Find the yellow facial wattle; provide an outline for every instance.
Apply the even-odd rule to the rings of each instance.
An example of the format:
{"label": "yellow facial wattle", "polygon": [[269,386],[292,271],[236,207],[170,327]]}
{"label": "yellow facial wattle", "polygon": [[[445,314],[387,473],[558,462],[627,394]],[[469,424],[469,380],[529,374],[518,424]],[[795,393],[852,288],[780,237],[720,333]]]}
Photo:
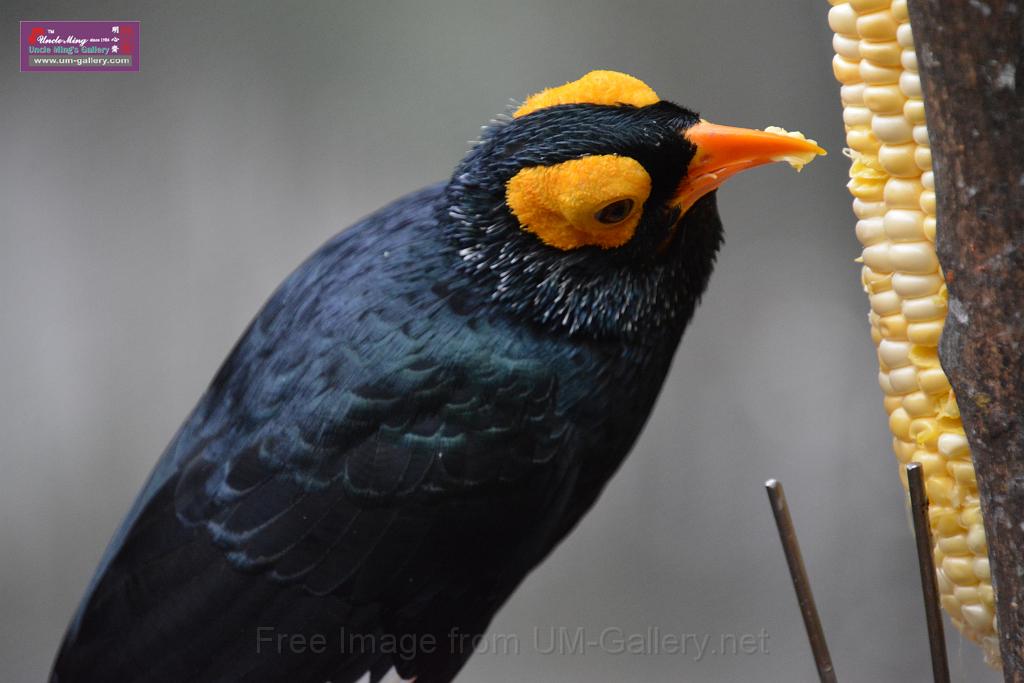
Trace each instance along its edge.
{"label": "yellow facial wattle", "polygon": [[640,163],[629,157],[614,155],[596,155],[571,160],[550,166],[527,167],[519,171],[506,185],[506,202],[523,229],[535,234],[546,244],[564,250],[588,246],[611,248],[622,246],[633,237],[642,215],[643,205],[651,191],[651,178]]}

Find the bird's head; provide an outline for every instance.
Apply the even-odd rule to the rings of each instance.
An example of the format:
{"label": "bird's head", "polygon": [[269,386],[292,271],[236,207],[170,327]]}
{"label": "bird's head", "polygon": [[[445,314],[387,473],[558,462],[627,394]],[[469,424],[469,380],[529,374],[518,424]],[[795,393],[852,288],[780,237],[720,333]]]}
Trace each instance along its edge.
{"label": "bird's head", "polygon": [[798,168],[823,152],[814,142],[778,129],[759,131],[715,125],[702,120],[693,111],[660,99],[650,87],[629,75],[595,70],[578,80],[532,95],[509,117],[492,123],[454,172],[440,216],[458,252],[460,273],[488,297],[514,314],[544,325],[556,325],[572,334],[653,341],[682,332],[706,286],[723,235],[713,193],[727,179],[742,170],[775,161],[787,161]]}

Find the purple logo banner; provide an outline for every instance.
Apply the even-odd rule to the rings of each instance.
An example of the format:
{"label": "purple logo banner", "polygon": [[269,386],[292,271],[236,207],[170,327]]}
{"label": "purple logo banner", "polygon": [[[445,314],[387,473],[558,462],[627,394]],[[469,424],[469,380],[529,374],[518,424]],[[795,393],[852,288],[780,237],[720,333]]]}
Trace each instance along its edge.
{"label": "purple logo banner", "polygon": [[20,35],[21,71],[46,71],[69,72],[95,71],[138,72],[140,67],[140,21],[20,21]]}

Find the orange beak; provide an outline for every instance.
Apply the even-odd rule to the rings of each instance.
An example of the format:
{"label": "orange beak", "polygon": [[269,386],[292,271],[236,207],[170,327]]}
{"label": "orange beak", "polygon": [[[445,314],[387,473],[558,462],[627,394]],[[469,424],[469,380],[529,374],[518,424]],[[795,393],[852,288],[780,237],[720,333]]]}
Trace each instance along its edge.
{"label": "orange beak", "polygon": [[716,189],[733,175],[750,168],[778,161],[786,161],[798,170],[816,156],[827,153],[812,140],[803,139],[799,134],[788,134],[780,129],[763,131],[713,124],[702,120],[685,131],[685,136],[697,149],[689,165],[687,174],[679,188],[674,202],[684,213],[703,196]]}

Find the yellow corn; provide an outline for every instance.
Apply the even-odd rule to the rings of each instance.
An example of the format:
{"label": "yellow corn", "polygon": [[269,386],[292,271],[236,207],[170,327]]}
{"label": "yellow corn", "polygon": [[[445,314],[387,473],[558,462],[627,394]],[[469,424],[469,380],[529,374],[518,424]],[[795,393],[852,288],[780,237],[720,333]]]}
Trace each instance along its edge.
{"label": "yellow corn", "polygon": [[907,485],[903,464],[919,462],[924,471],[942,606],[962,633],[983,647],[989,663],[998,664],[998,642],[987,550],[973,465],[953,392],[937,360],[937,346],[946,312],[947,291],[935,252],[935,196],[928,135],[906,0],[830,0],[829,24],[834,32],[834,73],[839,82],[851,167],[849,188],[853,198],[857,237],[863,245],[862,281],[870,303],[869,321],[880,364],[879,378],[903,485]]}

